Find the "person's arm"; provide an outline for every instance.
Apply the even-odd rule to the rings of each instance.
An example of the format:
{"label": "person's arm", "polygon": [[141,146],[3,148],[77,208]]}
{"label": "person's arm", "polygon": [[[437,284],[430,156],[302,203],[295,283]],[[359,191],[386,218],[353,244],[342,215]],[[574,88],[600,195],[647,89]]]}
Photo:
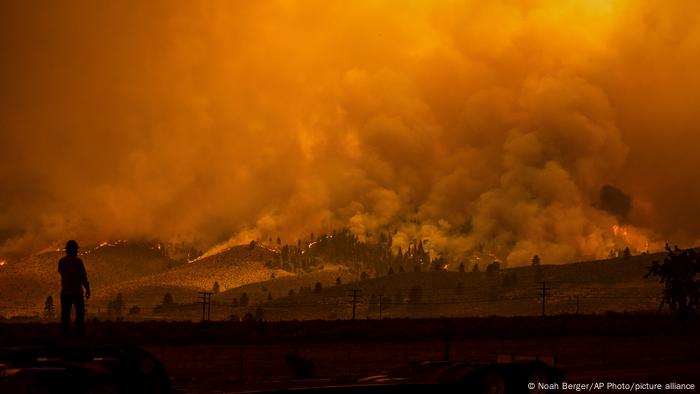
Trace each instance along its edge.
{"label": "person's arm", "polygon": [[83,263],[81,259],[80,264],[81,284],[85,289],[86,293],[85,294],[86,299],[89,299],[91,295],[90,286],[87,278],[87,274]]}

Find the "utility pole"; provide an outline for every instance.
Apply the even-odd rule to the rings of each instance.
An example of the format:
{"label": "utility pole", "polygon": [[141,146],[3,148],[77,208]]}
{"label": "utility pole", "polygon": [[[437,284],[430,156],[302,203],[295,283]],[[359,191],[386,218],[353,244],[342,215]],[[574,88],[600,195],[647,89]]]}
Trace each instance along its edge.
{"label": "utility pole", "polygon": [[202,304],[202,321],[205,321],[205,312],[207,317],[206,321],[210,320],[211,302],[211,296],[214,294],[211,292],[199,292],[200,296],[199,295],[200,301],[198,302]]}
{"label": "utility pole", "polygon": [[357,289],[351,289],[353,290],[348,290],[352,292],[352,319],[354,322],[356,313],[356,308],[357,298],[359,290]]}
{"label": "utility pole", "polygon": [[542,316],[545,316],[545,311],[546,299],[549,294],[549,289],[547,288],[546,281],[542,281],[541,284],[542,286],[539,294],[538,294],[542,299]]}

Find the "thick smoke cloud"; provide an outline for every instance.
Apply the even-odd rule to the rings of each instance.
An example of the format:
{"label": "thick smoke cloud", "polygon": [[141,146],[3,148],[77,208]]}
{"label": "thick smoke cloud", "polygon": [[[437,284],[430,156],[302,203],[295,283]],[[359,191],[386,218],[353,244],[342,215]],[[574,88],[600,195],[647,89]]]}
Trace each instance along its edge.
{"label": "thick smoke cloud", "polygon": [[[559,1],[447,2],[164,2],[46,4],[40,8],[21,3],[0,5],[0,84],[0,257],[56,245],[70,237],[88,241],[135,237],[194,242],[203,248],[280,236],[287,242],[346,226],[362,238],[390,230],[397,247],[425,238],[432,254],[449,254],[458,259],[492,255],[514,265],[527,263],[535,253],[547,264],[608,255],[611,249],[629,245],[638,250],[655,249],[665,240],[687,245],[700,241],[700,223],[692,215],[700,201],[697,114],[700,91],[700,10],[697,2],[563,2]],[[625,223],[599,206],[600,190],[606,184],[615,185],[633,197]]]}

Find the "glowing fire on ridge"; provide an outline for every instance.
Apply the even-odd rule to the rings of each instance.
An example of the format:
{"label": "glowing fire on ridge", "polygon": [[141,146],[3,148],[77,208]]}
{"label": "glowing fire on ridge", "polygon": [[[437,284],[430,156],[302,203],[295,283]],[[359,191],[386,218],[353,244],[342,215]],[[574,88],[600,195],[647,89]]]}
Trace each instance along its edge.
{"label": "glowing fire on ridge", "polygon": [[626,229],[622,226],[617,225],[613,225],[612,228],[613,233],[616,237],[620,237],[624,239],[625,239],[625,241],[629,242],[629,237],[627,229]]}
{"label": "glowing fire on ridge", "polygon": [[654,250],[661,250],[662,245],[657,242],[650,242],[650,238],[645,231],[631,226],[613,225],[611,228],[613,235],[628,246],[633,249],[640,252],[649,252],[650,248]]}

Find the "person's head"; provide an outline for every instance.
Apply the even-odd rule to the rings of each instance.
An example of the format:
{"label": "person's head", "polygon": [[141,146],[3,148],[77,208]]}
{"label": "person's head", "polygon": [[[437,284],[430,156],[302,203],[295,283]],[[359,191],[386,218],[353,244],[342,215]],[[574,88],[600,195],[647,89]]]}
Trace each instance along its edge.
{"label": "person's head", "polygon": [[79,247],[77,242],[74,240],[69,240],[66,244],[66,255],[69,256],[77,256]]}

